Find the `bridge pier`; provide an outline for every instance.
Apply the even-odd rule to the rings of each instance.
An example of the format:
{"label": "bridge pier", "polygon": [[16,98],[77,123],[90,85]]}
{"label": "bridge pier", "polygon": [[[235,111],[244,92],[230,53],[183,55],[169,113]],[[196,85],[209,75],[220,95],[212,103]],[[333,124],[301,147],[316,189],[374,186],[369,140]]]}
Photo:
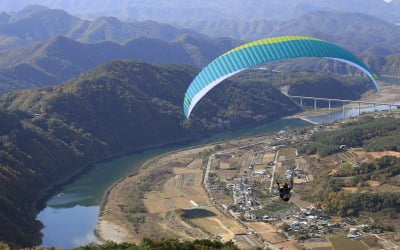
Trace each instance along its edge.
{"label": "bridge pier", "polygon": [[343,119],[345,116],[345,103],[343,100],[343,107],[342,105],[343,113]]}
{"label": "bridge pier", "polygon": [[318,109],[317,108],[317,99],[315,97],[314,102],[314,110]]}
{"label": "bridge pier", "polygon": [[304,106],[303,105],[303,98],[301,96],[300,101],[300,107]]}
{"label": "bridge pier", "polygon": [[331,112],[331,100],[328,100],[328,111],[330,115]]}

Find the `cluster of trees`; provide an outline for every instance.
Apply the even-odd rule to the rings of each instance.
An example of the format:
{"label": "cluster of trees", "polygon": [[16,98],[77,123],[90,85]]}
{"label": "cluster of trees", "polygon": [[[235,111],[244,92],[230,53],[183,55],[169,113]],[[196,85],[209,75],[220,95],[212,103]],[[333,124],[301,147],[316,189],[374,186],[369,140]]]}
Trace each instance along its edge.
{"label": "cluster of trees", "polygon": [[[400,159],[393,156],[384,156],[371,163],[364,163],[357,167],[352,167],[344,166],[337,174],[326,176],[327,175],[319,176],[313,189],[310,193],[306,194],[307,198],[311,199],[316,202],[322,202],[325,206],[328,212],[340,216],[357,216],[362,212],[383,212],[385,215],[394,216],[400,211],[400,193],[394,192],[387,192],[349,193],[341,188],[345,186],[361,187],[366,186],[366,181],[373,180],[385,181],[390,177],[400,174]],[[338,178],[339,177],[353,177],[351,180]]]}
{"label": "cluster of trees", "polygon": [[[220,241],[214,240],[205,239],[201,239],[190,241],[182,241],[178,239],[154,239],[144,238],[139,244],[131,243],[116,243],[110,241],[100,245],[95,244],[91,244],[78,247],[73,250],[106,250],[110,249],[117,250],[169,250],[173,249],[178,250],[231,250],[240,250],[232,241],[229,241],[224,243]],[[0,242],[0,248],[7,250],[12,249],[6,244]],[[52,248],[45,248],[48,249],[56,250],[60,248],[50,247]],[[40,248],[33,248],[36,249],[42,249]]]}
{"label": "cluster of trees", "polygon": [[304,154],[308,155],[317,154],[323,157],[336,153],[340,152],[344,150],[340,148],[340,145],[332,145],[315,142],[316,143],[311,143],[306,145],[302,145],[298,147],[297,148],[299,154]]}
{"label": "cluster of trees", "polygon": [[400,152],[400,134],[396,134],[392,135],[380,137],[377,137],[367,141],[364,143],[363,147],[365,150],[370,152],[375,151],[384,151],[388,150]]}
{"label": "cluster of trees", "polygon": [[342,145],[346,145],[346,147],[364,147],[365,150],[370,151],[378,151],[393,150],[398,151],[400,148],[395,144],[400,136],[400,119],[392,118],[383,118],[377,119],[367,116],[362,119],[342,125],[340,129],[333,131],[316,132],[311,138],[311,143],[299,146],[298,149],[299,153],[306,154],[318,154],[322,156],[330,155],[341,151],[340,146]]}
{"label": "cluster of trees", "polygon": [[178,239],[151,239],[145,238],[139,244],[129,243],[120,243],[108,242],[102,245],[92,245],[82,246],[74,249],[77,250],[101,250],[105,249],[128,250],[168,250],[172,249],[187,250],[197,249],[218,250],[216,249],[225,250],[239,250],[238,246],[235,246],[233,242],[229,241],[224,243],[219,241],[204,239],[200,240],[188,241],[182,241]]}
{"label": "cluster of trees", "polygon": [[353,184],[354,184],[369,180],[379,180],[383,181],[389,177],[391,177],[400,174],[400,159],[394,156],[384,156],[370,163],[363,163],[359,165],[361,166],[356,167],[344,168],[340,169],[334,176],[342,177],[349,176],[355,176],[353,180]]}
{"label": "cluster of trees", "polygon": [[333,192],[327,193],[324,203],[328,211],[334,214],[342,216],[358,216],[362,211],[369,212],[380,212],[384,211],[394,213],[400,213],[400,193],[347,193],[343,191],[339,192]]}

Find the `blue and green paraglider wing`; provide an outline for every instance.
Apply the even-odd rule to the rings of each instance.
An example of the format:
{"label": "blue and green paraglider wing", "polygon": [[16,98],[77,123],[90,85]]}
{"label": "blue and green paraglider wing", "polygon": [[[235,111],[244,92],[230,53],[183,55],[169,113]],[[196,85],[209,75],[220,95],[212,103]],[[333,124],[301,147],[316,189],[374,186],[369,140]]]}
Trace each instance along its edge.
{"label": "blue and green paraglider wing", "polygon": [[257,65],[272,61],[288,58],[307,57],[321,57],[335,60],[349,64],[363,71],[370,79],[373,88],[378,92],[379,88],[375,80],[377,78],[362,61],[350,52],[334,44],[325,41],[310,37],[300,36],[282,36],[254,41],[235,48],[225,53],[217,58],[205,67],[195,78],[189,86],[184,97],[184,114],[188,119],[195,106],[207,92],[227,78],[241,71]]}

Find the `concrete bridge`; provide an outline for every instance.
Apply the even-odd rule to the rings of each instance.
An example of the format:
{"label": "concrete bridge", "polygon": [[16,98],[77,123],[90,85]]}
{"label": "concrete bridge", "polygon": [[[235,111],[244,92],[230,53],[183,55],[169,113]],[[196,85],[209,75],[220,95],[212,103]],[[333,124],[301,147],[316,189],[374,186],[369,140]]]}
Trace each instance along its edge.
{"label": "concrete bridge", "polygon": [[286,95],[290,98],[295,102],[298,103],[294,100],[299,100],[299,101],[298,105],[302,107],[303,107],[303,100],[313,100],[314,102],[314,110],[318,109],[317,108],[317,101],[323,101],[328,102],[328,106],[329,114],[331,111],[331,103],[333,102],[337,102],[342,103],[343,114],[345,111],[345,105],[351,103],[359,104],[358,105],[358,112],[360,115],[361,111],[361,105],[373,106],[374,110],[376,106],[388,106],[390,112],[392,109],[392,107],[396,108],[400,107],[400,104],[384,103],[371,102],[355,100],[346,100],[342,99],[326,98],[314,97],[298,96],[294,96]]}

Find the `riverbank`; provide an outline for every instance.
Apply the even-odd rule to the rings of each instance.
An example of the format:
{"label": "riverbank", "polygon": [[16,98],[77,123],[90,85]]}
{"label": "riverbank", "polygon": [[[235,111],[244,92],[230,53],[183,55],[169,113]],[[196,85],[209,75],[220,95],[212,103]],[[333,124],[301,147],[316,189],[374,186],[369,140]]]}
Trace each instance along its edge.
{"label": "riverbank", "polygon": [[[119,157],[113,159],[96,165],[70,183],[57,190],[57,193],[63,192],[65,194],[59,197],[53,195],[46,203],[48,205],[37,215],[36,219],[41,221],[45,226],[41,231],[43,235],[41,247],[58,246],[65,248],[71,248],[90,243],[96,238],[93,232],[96,225],[99,213],[99,206],[107,189],[119,180],[136,172],[145,161],[156,156],[185,147],[189,145],[179,145],[172,147],[163,147],[130,155]],[[282,129],[288,130],[292,128],[303,127],[308,123],[298,119],[286,120],[280,119],[268,123],[248,128],[244,128],[217,134],[206,138],[202,138],[191,145],[210,142],[218,142],[235,138],[251,136],[279,131]],[[63,224],[62,228],[58,225]]]}
{"label": "riverbank", "polygon": [[[293,145],[304,141],[314,132],[313,128],[308,131],[300,130],[239,139],[195,147],[171,152],[147,161],[145,166],[141,167],[138,175],[128,176],[111,188],[102,207],[103,213],[99,219],[97,232],[103,240],[138,242],[144,237],[155,238],[176,238],[189,240],[215,237],[225,241],[234,240],[240,248],[249,248],[270,244],[272,249],[296,249],[299,243],[293,235],[283,238],[278,229],[289,220],[289,225],[293,225],[303,213],[292,207],[292,203],[282,203],[276,196],[265,193],[267,189],[264,184],[271,180],[271,163],[275,158],[275,164],[281,167],[280,176],[284,172],[283,164],[284,159],[293,160],[299,164],[297,170],[305,173],[296,176],[294,182],[296,187],[309,188],[304,186],[319,171],[321,167],[313,157],[303,156],[298,157],[296,149]],[[347,155],[359,155],[360,159],[371,160],[387,155],[392,155],[392,152],[380,152],[371,158],[371,153],[361,152],[359,148],[338,154]],[[330,169],[342,166],[337,160],[339,156],[323,158],[323,165],[330,161]],[[335,231],[335,238],[345,237],[350,225]],[[298,197],[294,197],[293,203],[304,209],[310,209],[310,203],[299,204]],[[333,225],[312,215],[309,222]],[[373,114],[375,118],[387,118],[387,111]],[[245,217],[248,210],[258,213],[257,218]],[[327,125],[325,129],[339,128],[339,122],[332,125]],[[317,231],[306,223],[307,233]],[[263,208],[254,204],[248,201],[262,201]],[[281,214],[277,213],[275,205],[282,207]],[[229,185],[234,185],[233,193],[226,189]],[[392,112],[389,117],[399,117],[397,112]],[[143,205],[142,210],[130,205]],[[264,215],[268,215],[268,223],[264,223]],[[142,192],[133,199],[132,193]],[[236,184],[245,185],[236,190]],[[245,202],[239,202],[244,193]],[[292,214],[288,220],[287,211]],[[258,174],[262,169],[265,174]],[[267,204],[274,204],[274,206],[264,206]],[[266,201],[259,197],[267,197]],[[351,244],[351,239],[345,241]],[[299,194],[303,190],[298,188]],[[254,207],[249,209],[243,206]],[[353,118],[353,122],[358,120]],[[242,213],[236,209],[241,209]],[[204,179],[205,174],[208,178]]]}
{"label": "riverbank", "polygon": [[[208,238],[217,235],[227,241],[233,239],[236,234],[247,233],[247,229],[233,219],[224,215],[213,205],[202,185],[204,172],[203,161],[216,148],[226,148],[228,144],[238,146],[247,145],[259,140],[265,140],[265,135],[249,138],[244,138],[192,147],[165,154],[152,159],[143,164],[138,175],[126,177],[114,184],[107,192],[102,203],[101,210],[96,230],[96,235],[101,243],[107,240],[119,240],[138,242],[144,237],[176,237],[189,239]],[[126,199],[131,191],[137,189],[136,184],[138,180],[142,180],[151,175],[151,171],[160,171],[161,168],[167,174],[156,181],[152,181],[153,185],[147,187],[142,198],[143,204],[148,212],[125,213],[118,207],[123,204],[127,204]],[[182,219],[179,214],[180,209],[191,209],[195,207],[203,207],[217,215],[209,220],[202,219],[190,220]],[[126,223],[127,217],[144,218],[144,223],[134,226],[130,223]],[[215,228],[210,232],[203,228]],[[115,239],[109,236],[114,235]]]}
{"label": "riverbank", "polygon": [[[97,226],[95,230],[100,242],[106,240],[115,240],[109,237],[111,235],[116,235],[114,239],[118,240],[122,239],[136,242],[140,240],[140,237],[130,237],[128,232],[133,229],[124,224],[120,214],[115,217],[114,219],[110,212],[117,207],[113,206],[106,205],[113,202],[117,204],[118,198],[114,198],[122,195],[119,192],[125,187],[126,189],[125,183],[129,182],[134,176],[128,176],[115,183],[106,193],[100,208],[100,213]],[[379,102],[394,102],[399,101],[400,91],[399,86],[382,86],[379,94],[368,92],[363,96],[362,101]],[[175,160],[181,158],[185,151],[189,150],[191,149],[183,149],[175,152],[171,152],[157,157],[146,162],[140,169],[140,171],[144,170],[152,165],[156,166],[158,161],[164,161],[166,166],[170,164],[165,160],[168,156],[172,156]],[[315,111],[306,111],[295,116],[289,117],[290,118],[299,118],[309,122],[311,121],[308,116],[315,116],[327,113],[327,110],[320,110]],[[225,142],[220,142],[218,143],[209,144],[193,147],[203,152],[208,146],[213,145],[222,144]],[[227,142],[233,144],[237,143],[243,139],[238,139]],[[337,112],[342,110],[338,108]],[[166,180],[163,180],[164,185]],[[166,213],[169,211],[162,211]],[[157,197],[160,199],[163,197]],[[139,236],[140,234],[135,235]]]}
{"label": "riverbank", "polygon": [[[143,148],[136,150],[136,154],[132,155],[132,151],[110,157],[105,157],[96,163],[81,168],[52,187],[48,190],[46,196],[42,199],[44,208],[36,215],[36,220],[40,221],[45,226],[41,229],[42,237],[42,241],[40,246],[45,247],[58,246],[64,248],[70,248],[91,243],[94,239],[93,230],[97,222],[98,212],[98,208],[105,191],[115,182],[119,180],[123,177],[137,172],[137,170],[142,163],[149,158],[167,151],[172,151],[180,146],[170,146],[183,143],[180,141],[175,143],[162,147],[159,144],[155,149]],[[62,196],[54,195],[63,192]]]}
{"label": "riverbank", "polygon": [[[107,190],[104,195],[99,207],[99,211],[98,222],[95,229],[94,228],[94,233],[97,239],[98,243],[103,243],[107,241],[123,242],[127,240],[127,229],[122,226],[110,221],[104,219],[109,210],[107,206],[109,204],[110,196],[112,191],[117,188],[117,186],[126,181],[126,180],[131,177],[135,175],[133,173],[121,179],[116,182],[111,186]],[[172,154],[175,152],[179,152],[180,150],[174,151],[163,154],[150,159],[142,163],[138,171],[141,169],[145,169],[153,163],[170,154]]]}

